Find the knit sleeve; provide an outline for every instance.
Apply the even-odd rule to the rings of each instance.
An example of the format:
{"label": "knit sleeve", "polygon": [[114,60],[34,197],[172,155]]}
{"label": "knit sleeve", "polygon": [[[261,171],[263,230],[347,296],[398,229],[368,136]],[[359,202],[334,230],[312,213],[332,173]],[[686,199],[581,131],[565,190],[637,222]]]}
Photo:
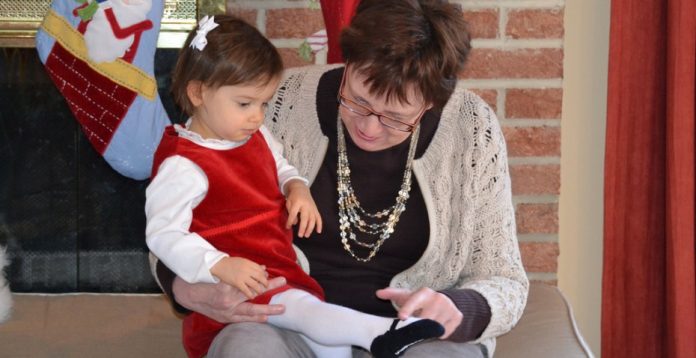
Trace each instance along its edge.
{"label": "knit sleeve", "polygon": [[153,255],[151,255],[151,264],[154,269],[153,272],[155,279],[162,290],[170,301],[176,313],[185,314],[191,313],[191,311],[178,303],[173,292],[173,285],[176,275],[167,267]]}
{"label": "knit sleeve", "polygon": [[317,90],[319,81],[323,74],[336,66],[307,66],[285,70],[285,77],[281,82],[266,112],[264,124],[283,146],[283,153],[289,164],[297,168],[299,175],[307,179],[311,182],[316,175],[323,160],[328,139],[324,137],[320,127],[317,112]]}
{"label": "knit sleeve", "polygon": [[506,147],[502,132],[493,110],[479,98],[475,96],[473,114],[476,118],[473,138],[475,150],[471,158],[471,167],[474,172],[474,181],[473,234],[470,252],[460,287],[477,291],[486,299],[491,311],[490,322],[479,338],[479,341],[500,335],[512,329],[522,315],[526,302],[529,284],[521,260],[516,233],[515,215],[512,202],[511,183],[508,168]]}
{"label": "knit sleeve", "polygon": [[461,324],[459,325],[448,339],[455,342],[468,342],[477,339],[489,324],[491,317],[491,311],[485,298],[479,293],[470,289],[448,289],[439,292],[450,298],[463,315]]}

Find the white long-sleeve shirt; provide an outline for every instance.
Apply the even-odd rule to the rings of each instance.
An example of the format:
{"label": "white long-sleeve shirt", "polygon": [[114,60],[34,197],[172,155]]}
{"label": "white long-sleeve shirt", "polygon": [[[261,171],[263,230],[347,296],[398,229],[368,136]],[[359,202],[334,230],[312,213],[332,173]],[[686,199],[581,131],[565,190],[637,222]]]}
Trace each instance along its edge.
{"label": "white long-sleeve shirt", "polygon": [[[200,167],[190,160],[182,156],[175,155],[165,159],[159,167],[157,173],[146,190],[146,199],[145,210],[147,222],[146,227],[146,242],[151,251],[168,267],[181,278],[190,283],[215,283],[219,281],[209,270],[220,260],[229,255],[216,249],[207,241],[199,235],[189,231],[193,216],[193,210],[206,196],[208,189],[208,179]],[[260,131],[271,151],[276,164],[281,193],[288,180],[299,179],[307,183],[306,179],[300,176],[296,168],[288,163],[282,154],[283,146],[277,141],[266,127],[262,126]],[[214,150],[226,150],[245,145],[246,141],[237,142],[213,139],[206,139],[182,126],[175,124],[175,129],[180,137],[206,148]]]}

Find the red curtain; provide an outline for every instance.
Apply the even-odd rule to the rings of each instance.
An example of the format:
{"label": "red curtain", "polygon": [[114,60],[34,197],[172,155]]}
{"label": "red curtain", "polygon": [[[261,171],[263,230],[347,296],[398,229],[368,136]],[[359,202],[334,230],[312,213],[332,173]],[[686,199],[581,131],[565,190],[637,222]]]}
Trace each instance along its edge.
{"label": "red curtain", "polygon": [[696,330],[695,183],[694,174],[695,157],[696,59],[696,0],[611,0],[611,18],[605,173],[604,265],[602,305],[602,356],[607,357],[657,357],[696,358]]}
{"label": "red curtain", "polygon": [[343,59],[339,43],[339,37],[342,29],[349,24],[359,0],[321,0],[320,2],[323,16],[327,32],[328,42],[328,46],[327,63],[342,63]]}

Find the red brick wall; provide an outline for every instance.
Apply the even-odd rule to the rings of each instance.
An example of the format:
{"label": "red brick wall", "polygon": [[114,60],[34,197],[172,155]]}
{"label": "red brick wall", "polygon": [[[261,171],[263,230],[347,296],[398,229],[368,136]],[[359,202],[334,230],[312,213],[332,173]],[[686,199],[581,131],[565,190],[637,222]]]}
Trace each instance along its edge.
{"label": "red brick wall", "polygon": [[[564,0],[460,0],[473,37],[473,49],[467,66],[461,77],[468,85],[495,109],[502,125],[509,151],[518,233],[523,261],[530,279],[555,283],[559,251],[558,240],[558,198],[560,191],[560,123],[562,103],[563,43],[564,29],[563,22]],[[240,14],[253,23],[280,48],[286,65],[290,67],[309,64],[298,55],[297,49],[306,37],[324,27],[320,8],[313,8],[310,1],[284,0],[228,0],[228,12]],[[325,63],[325,53],[319,52],[310,62]]]}

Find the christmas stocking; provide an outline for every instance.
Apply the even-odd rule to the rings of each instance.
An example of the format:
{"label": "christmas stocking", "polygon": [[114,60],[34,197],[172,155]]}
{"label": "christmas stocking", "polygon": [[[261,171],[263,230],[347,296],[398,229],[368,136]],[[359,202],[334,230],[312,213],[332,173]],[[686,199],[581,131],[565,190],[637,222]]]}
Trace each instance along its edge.
{"label": "christmas stocking", "polygon": [[359,0],[320,0],[321,7],[328,38],[328,48],[327,63],[340,63],[344,62],[339,42],[340,34],[343,28],[349,25],[352,17],[356,10]]}
{"label": "christmas stocking", "polygon": [[154,55],[163,8],[162,0],[53,0],[51,8],[45,17],[36,37],[36,45],[39,55],[51,78],[62,94],[91,144],[115,170],[125,176],[136,179],[149,178],[154,153],[165,127],[169,121],[157,93],[157,86],[154,76]]}

